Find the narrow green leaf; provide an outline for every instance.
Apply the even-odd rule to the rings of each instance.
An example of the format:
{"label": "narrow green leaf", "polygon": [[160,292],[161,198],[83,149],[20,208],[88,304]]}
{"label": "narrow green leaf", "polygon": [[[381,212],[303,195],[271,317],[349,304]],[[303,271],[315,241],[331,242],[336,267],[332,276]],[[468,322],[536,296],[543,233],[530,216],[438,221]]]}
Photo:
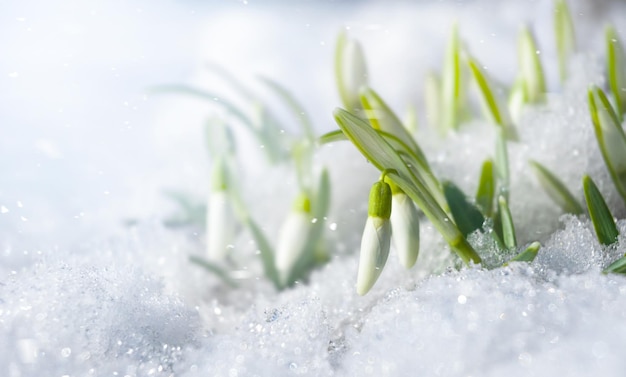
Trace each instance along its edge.
{"label": "narrow green leaf", "polygon": [[585,175],[583,178],[583,185],[585,198],[589,214],[595,230],[599,242],[605,245],[610,245],[617,242],[618,232],[613,216],[608,208],[602,195],[593,181],[589,176]]}
{"label": "narrow green leaf", "polygon": [[495,191],[495,179],[493,169],[493,163],[491,159],[487,159],[482,166],[478,189],[476,195],[476,203],[486,217],[491,217],[493,213],[493,207]]}
{"label": "narrow green leaf", "polygon": [[519,124],[522,113],[524,106],[528,101],[528,95],[526,90],[526,86],[522,77],[518,76],[510,91],[508,101],[508,108],[511,120],[515,124]]}
{"label": "narrow green leaf", "polygon": [[183,94],[202,99],[208,100],[217,107],[220,107],[235,117],[256,136],[258,133],[254,124],[251,119],[247,117],[243,111],[225,99],[212,93],[186,85],[171,84],[169,85],[162,85],[154,87],[150,89],[150,93],[176,93]]}
{"label": "narrow green leaf", "polygon": [[613,273],[626,274],[626,256],[620,258],[607,267],[603,272],[606,274],[607,273]]}
{"label": "narrow green leaf", "polygon": [[532,242],[526,249],[503,265],[507,265],[511,262],[532,262],[536,257],[541,246],[540,242]]}
{"label": "narrow green leaf", "polygon": [[617,190],[626,202],[626,136],[616,115],[610,103],[601,89],[596,86],[592,86],[589,90],[588,97],[590,113],[598,143],[604,160]]}
{"label": "narrow green leaf", "polygon": [[465,105],[465,91],[462,74],[461,53],[461,44],[456,23],[452,29],[447,46],[444,64],[442,82],[442,96],[443,118],[444,129],[448,130],[457,129],[461,120]]}
{"label": "narrow green leaf", "polygon": [[605,31],[605,35],[607,54],[607,69],[609,85],[614,96],[616,105],[617,115],[621,121],[623,118],[623,114],[626,113],[626,55],[624,48],[616,31],[613,26],[608,26]]}
{"label": "narrow green leaf", "polygon": [[500,182],[498,192],[499,195],[503,195],[507,200],[509,196],[509,183],[510,185],[509,171],[508,154],[507,143],[502,131],[498,129],[496,133],[495,162],[496,172]]}
{"label": "narrow green leaf", "polygon": [[565,84],[568,74],[568,61],[576,50],[576,41],[573,21],[566,0],[554,0],[554,28],[559,70],[561,82]]}
{"label": "narrow green leaf", "polygon": [[583,208],[575,198],[574,196],[560,180],[544,166],[539,163],[539,162],[531,160],[529,163],[541,186],[548,195],[563,211],[577,215],[583,213]]}
{"label": "narrow green leaf", "polygon": [[257,96],[246,87],[238,78],[225,68],[221,65],[214,62],[208,62],[205,64],[205,68],[214,73],[220,78],[224,81],[235,91],[236,95],[240,97],[249,102],[254,102],[258,100]]}
{"label": "narrow green leaf", "polygon": [[507,138],[512,139],[517,139],[516,133],[509,120],[508,110],[505,106],[501,106],[493,92],[486,77],[482,72],[477,62],[473,58],[468,58],[468,63],[473,77],[478,87],[484,113],[488,120],[501,128]]}
{"label": "narrow green leaf", "polygon": [[309,117],[303,107],[289,91],[277,82],[266,77],[260,77],[261,82],[262,82],[279,96],[285,103],[287,105],[298,120],[306,137],[312,142],[315,138],[315,134]]}
{"label": "narrow green leaf", "polygon": [[331,191],[331,183],[328,171],[325,167],[321,173],[319,178],[318,185],[314,199],[312,213],[314,217],[317,221],[321,221],[327,214],[330,207]]}
{"label": "narrow green leaf", "polygon": [[527,94],[529,103],[538,103],[544,101],[546,89],[542,65],[539,58],[540,52],[536,44],[535,39],[530,30],[525,26],[520,33],[518,45],[518,54],[520,65],[520,73],[523,79]]}
{"label": "narrow green leaf", "polygon": [[205,269],[209,272],[217,276],[224,283],[232,288],[238,288],[238,284],[231,278],[227,270],[222,268],[216,264],[210,262],[203,258],[195,256],[190,256],[189,259],[190,262],[201,267]]}
{"label": "narrow green leaf", "polygon": [[413,152],[418,155],[420,160],[427,165],[427,161],[423,152],[417,143],[410,134],[396,115],[391,109],[372,88],[363,87],[360,92],[360,99],[368,119],[373,128],[387,132],[396,136],[409,146]]}
{"label": "narrow green leaf", "polygon": [[416,106],[409,105],[406,110],[405,115],[403,119],[403,123],[404,127],[407,131],[412,137],[414,140],[413,135],[417,132],[418,124],[417,110]]}
{"label": "narrow green leaf", "polygon": [[205,126],[206,144],[210,156],[214,158],[218,156],[234,156],[236,153],[236,144],[234,136],[231,129],[225,121],[221,118],[213,115],[207,122]]}
{"label": "narrow green leaf", "polygon": [[245,223],[249,229],[259,250],[264,270],[265,275],[274,285],[277,290],[282,289],[280,275],[275,266],[274,251],[262,230],[250,217],[247,217]]}
{"label": "narrow green leaf", "polygon": [[502,226],[503,239],[505,247],[509,249],[513,249],[517,247],[517,243],[516,238],[514,225],[511,213],[510,212],[506,198],[503,196],[499,196],[498,201],[499,209],[499,213],[501,218]]}
{"label": "narrow green leaf", "polygon": [[451,247],[464,262],[473,261],[480,264],[480,258],[466,240],[455,224],[451,221],[432,195],[421,178],[413,173],[407,166],[395,149],[366,122],[342,109],[335,109],[334,116],[336,121],[345,134],[368,160],[381,171],[394,168],[395,172],[389,173],[389,177],[418,205]]}
{"label": "narrow green leaf", "polygon": [[338,129],[340,130],[335,130],[327,133],[323,135],[318,138],[318,143],[321,145],[339,141],[347,141],[348,139],[344,134],[342,130]]}
{"label": "narrow green leaf", "polygon": [[442,135],[444,135],[446,131],[443,122],[445,117],[444,110],[442,106],[442,98],[441,81],[438,74],[432,71],[427,74],[425,81],[425,87],[424,96],[426,112],[426,116],[429,124],[432,128],[439,130]]}
{"label": "narrow green leaf", "polygon": [[467,201],[465,194],[453,183],[449,181],[446,181],[442,183],[445,196],[454,220],[457,226],[465,238],[470,234],[477,230],[482,229],[485,219],[479,210],[474,205]]}

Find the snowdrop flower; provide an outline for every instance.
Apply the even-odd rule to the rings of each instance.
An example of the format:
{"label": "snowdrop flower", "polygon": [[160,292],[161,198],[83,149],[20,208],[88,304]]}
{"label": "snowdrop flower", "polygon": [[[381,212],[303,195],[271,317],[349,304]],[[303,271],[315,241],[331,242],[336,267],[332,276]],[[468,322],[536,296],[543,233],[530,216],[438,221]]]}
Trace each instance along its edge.
{"label": "snowdrop flower", "polygon": [[395,248],[398,252],[400,261],[403,266],[408,269],[414,266],[417,259],[419,251],[419,223],[418,212],[413,201],[398,187],[391,183],[392,193],[392,206],[393,210],[390,218],[393,236],[392,238]]}
{"label": "snowdrop flower", "polygon": [[207,238],[208,259],[212,261],[220,261],[225,258],[228,248],[234,236],[235,220],[231,200],[228,195],[227,172],[227,168],[225,160],[221,158],[214,162],[212,178],[212,184],[208,201],[206,228]]}
{"label": "snowdrop flower", "polygon": [[390,185],[381,180],[373,185],[370,193],[368,207],[368,218],[364,230],[362,238],[358,271],[356,288],[359,295],[364,295],[370,290],[380,275],[388,257],[390,244],[391,233],[390,214],[391,216],[392,197]]}
{"label": "snowdrop flower", "polygon": [[354,40],[348,38],[346,33],[342,32],[339,36],[336,49],[335,58],[335,72],[338,89],[343,105],[347,110],[352,111],[356,109],[360,109],[359,91],[361,87],[368,84],[367,75],[367,69],[362,48],[358,41]]}
{"label": "snowdrop flower", "polygon": [[293,268],[307,250],[309,234],[312,226],[311,217],[311,206],[309,197],[303,193],[295,200],[294,205],[287,218],[280,230],[275,259],[276,267],[284,282],[288,279]]}

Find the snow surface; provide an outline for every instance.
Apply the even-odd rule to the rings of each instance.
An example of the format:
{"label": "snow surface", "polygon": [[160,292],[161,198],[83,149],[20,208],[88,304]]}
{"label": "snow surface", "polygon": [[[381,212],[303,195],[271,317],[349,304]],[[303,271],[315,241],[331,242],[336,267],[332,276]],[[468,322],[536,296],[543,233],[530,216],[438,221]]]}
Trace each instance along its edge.
{"label": "snow surface", "polygon": [[[589,0],[571,2],[582,52],[574,60],[572,80],[561,90],[555,71],[550,2],[423,1],[418,3],[280,2],[228,1],[55,1],[9,2],[0,6],[0,130],[0,360],[0,376],[362,376],[366,375],[523,376],[619,376],[626,368],[626,278],[600,274],[601,268],[626,252],[626,221],[618,222],[621,234],[618,247],[600,247],[586,217],[563,216],[542,192],[529,173],[527,158],[536,159],[555,171],[581,200],[581,175],[591,174],[619,218],[626,217],[624,205],[614,190],[596,147],[584,94],[590,82],[602,84],[602,33],[605,22],[612,21],[621,35],[626,37],[626,12],[623,5]],[[333,184],[333,210],[327,221],[331,262],[311,275],[310,282],[278,294],[263,277],[250,235],[241,231],[233,249],[241,287],[235,290],[188,262],[189,255],[204,255],[204,228],[170,229],[162,221],[177,209],[163,193],[166,189],[185,191],[201,200],[207,195],[209,165],[201,130],[213,110],[203,102],[185,97],[148,95],[147,88],[164,83],[188,83],[226,94],[229,88],[204,69],[206,61],[218,62],[254,86],[257,73],[278,80],[302,100],[321,133],[335,128],[330,112],[339,103],[332,80],[331,63],[335,35],[344,26],[362,42],[368,59],[372,85],[401,113],[407,104],[421,104],[424,72],[440,65],[448,28],[456,18],[469,48],[496,79],[511,82],[516,68],[515,37],[521,23],[532,23],[538,38],[551,92],[547,106],[526,110],[520,129],[521,143],[509,146],[512,169],[511,207],[522,245],[538,239],[544,244],[535,262],[491,270],[475,267],[454,271],[448,247],[428,222],[422,222],[420,258],[415,269],[404,271],[393,252],[375,288],[364,298],[355,294],[358,243],[365,218],[367,192],[378,175],[347,142],[322,147],[315,160],[330,167]],[[425,129],[425,119],[420,115],[420,140],[437,173],[472,193],[480,164],[493,150],[493,126],[475,120],[443,143]],[[275,238],[295,190],[294,177],[287,167],[268,168],[254,144],[243,158],[244,195],[269,236]]]}

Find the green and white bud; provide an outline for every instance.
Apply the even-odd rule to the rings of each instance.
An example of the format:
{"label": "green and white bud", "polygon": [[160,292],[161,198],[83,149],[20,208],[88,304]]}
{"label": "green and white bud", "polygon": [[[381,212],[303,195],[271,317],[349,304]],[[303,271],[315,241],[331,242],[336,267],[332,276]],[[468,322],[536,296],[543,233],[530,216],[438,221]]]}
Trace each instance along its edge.
{"label": "green and white bud", "polygon": [[374,184],[370,192],[368,208],[368,218],[365,225],[362,238],[356,288],[359,295],[365,295],[372,287],[380,275],[389,255],[389,251],[391,235],[391,228],[390,219],[392,203],[392,195],[390,186],[382,180]]}
{"label": "green and white bud", "polygon": [[219,261],[223,260],[234,237],[235,227],[235,218],[231,200],[228,194],[228,172],[226,163],[224,159],[217,159],[213,166],[211,187],[208,202],[206,228],[207,236],[208,259],[212,261]]}
{"label": "green and white bud", "polygon": [[339,94],[343,105],[348,111],[353,112],[357,109],[361,108],[359,97],[359,91],[361,87],[368,85],[368,77],[366,64],[364,54],[361,46],[359,42],[348,38],[347,33],[343,32],[339,35],[335,55],[335,73]]}
{"label": "green and white bud", "polygon": [[391,183],[392,191],[392,206],[393,210],[390,218],[392,230],[392,241],[398,253],[401,264],[408,269],[412,267],[416,262],[419,251],[419,231],[420,233],[418,212],[414,202],[398,187]]}
{"label": "green and white bud", "polygon": [[275,259],[276,267],[280,275],[283,280],[287,279],[292,269],[303,254],[307,249],[309,245],[307,244],[312,225],[311,216],[311,205],[309,197],[303,193],[296,198],[293,207],[280,230]]}

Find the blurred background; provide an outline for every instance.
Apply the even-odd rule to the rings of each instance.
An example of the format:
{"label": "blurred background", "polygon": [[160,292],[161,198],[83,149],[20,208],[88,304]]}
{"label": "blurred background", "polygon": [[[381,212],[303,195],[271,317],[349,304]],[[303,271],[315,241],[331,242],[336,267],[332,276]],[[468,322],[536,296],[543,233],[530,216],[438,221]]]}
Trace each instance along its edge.
{"label": "blurred background", "polygon": [[[61,246],[117,233],[126,224],[145,219],[161,219],[171,208],[163,196],[163,189],[184,188],[201,198],[206,194],[209,174],[203,126],[213,110],[205,102],[184,96],[152,94],[149,89],[162,84],[189,84],[232,97],[229,86],[206,67],[209,62],[226,69],[242,82],[258,85],[257,75],[269,77],[285,86],[302,102],[320,134],[335,128],[330,112],[339,104],[332,73],[333,48],[339,30],[345,29],[362,43],[368,60],[371,84],[400,112],[409,104],[422,106],[421,94],[425,72],[440,65],[449,28],[456,19],[471,50],[495,77],[510,81],[516,69],[514,40],[520,25],[531,22],[542,43],[553,43],[549,17],[550,1],[270,1],[243,0],[239,1],[55,0],[0,3],[0,214],[0,243],[33,247],[52,244]],[[590,1],[570,1],[579,35],[586,33],[611,14],[611,2]],[[519,15],[541,15],[547,19],[529,19]],[[598,36],[594,43],[601,43],[601,31],[590,30]],[[548,48],[546,58],[553,58],[553,48]],[[558,76],[548,68],[550,81]]]}

